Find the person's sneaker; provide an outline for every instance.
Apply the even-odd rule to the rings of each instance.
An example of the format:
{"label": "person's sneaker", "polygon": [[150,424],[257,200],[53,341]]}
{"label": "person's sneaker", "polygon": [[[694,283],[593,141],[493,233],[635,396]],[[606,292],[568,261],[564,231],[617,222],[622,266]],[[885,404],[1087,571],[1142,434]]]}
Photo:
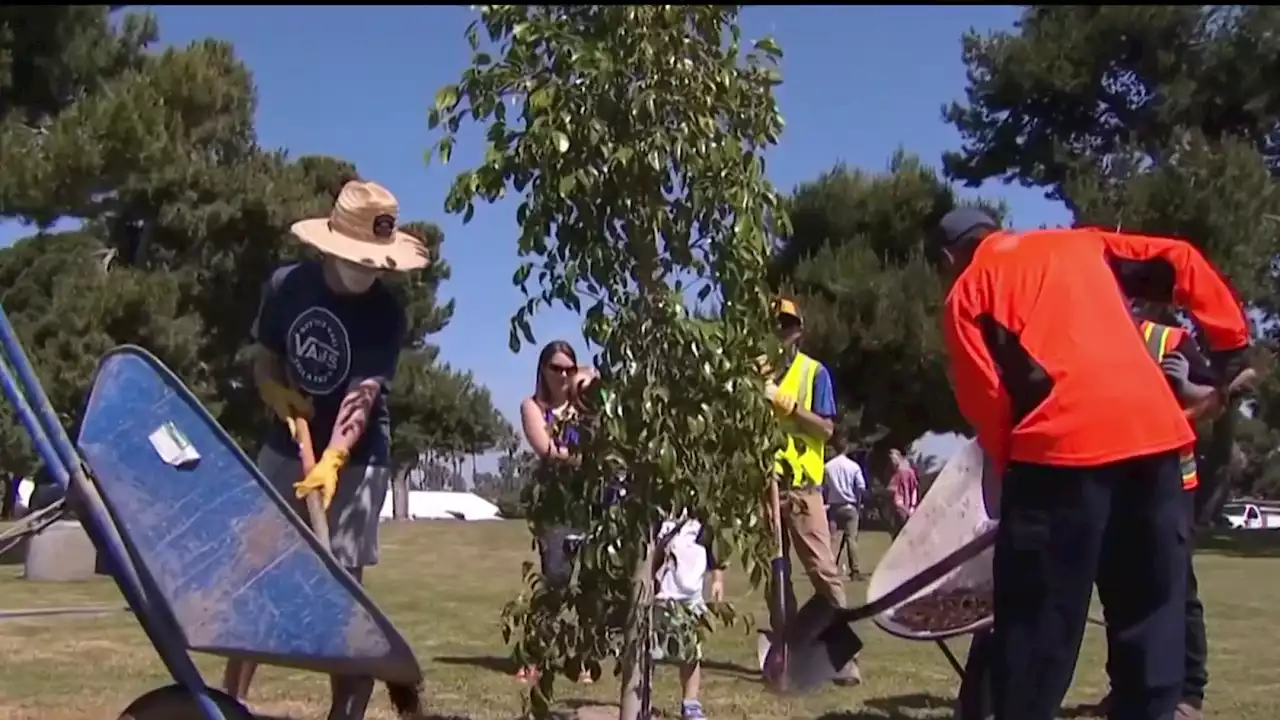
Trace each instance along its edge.
{"label": "person's sneaker", "polygon": [[703,707],[699,701],[683,701],[681,707],[681,716],[682,720],[705,720],[707,716],[704,711]]}
{"label": "person's sneaker", "polygon": [[849,574],[849,578],[851,582],[862,582],[868,580],[868,576],[859,571],[855,571]]}
{"label": "person's sneaker", "polygon": [[1204,715],[1202,709],[1187,701],[1183,701],[1177,705],[1174,716],[1175,720],[1203,720]]}
{"label": "person's sneaker", "polygon": [[842,670],[839,677],[833,681],[836,685],[844,687],[853,687],[861,684],[862,679],[859,667],[856,658],[848,663]]}
{"label": "person's sneaker", "polygon": [[539,677],[539,673],[536,667],[529,666],[531,667],[523,667],[518,670],[515,677],[519,682],[532,684],[537,682]]}

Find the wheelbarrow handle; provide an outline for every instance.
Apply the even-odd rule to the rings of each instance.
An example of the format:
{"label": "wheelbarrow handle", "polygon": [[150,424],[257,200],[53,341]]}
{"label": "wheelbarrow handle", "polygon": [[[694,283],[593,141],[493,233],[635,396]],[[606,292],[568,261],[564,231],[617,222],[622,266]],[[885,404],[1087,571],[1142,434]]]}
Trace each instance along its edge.
{"label": "wheelbarrow handle", "polygon": [[[325,550],[330,550],[330,536],[326,513],[321,495],[318,491],[312,491],[306,495],[305,500],[310,525],[313,532]],[[316,459],[308,421],[304,418],[294,418],[294,438],[298,445],[300,459],[304,475],[312,470],[316,463]]]}
{"label": "wheelbarrow handle", "polygon": [[877,599],[860,606],[836,611],[837,622],[854,623],[893,609],[909,600],[914,596],[945,576],[953,570],[972,559],[991,546],[994,542],[995,530],[991,529],[982,535],[916,575],[906,580]]}

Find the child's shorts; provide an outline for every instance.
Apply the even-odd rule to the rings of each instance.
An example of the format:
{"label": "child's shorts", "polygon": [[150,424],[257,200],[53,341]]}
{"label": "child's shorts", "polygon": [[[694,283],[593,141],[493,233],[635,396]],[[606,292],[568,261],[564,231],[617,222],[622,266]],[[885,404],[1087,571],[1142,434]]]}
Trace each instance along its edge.
{"label": "child's shorts", "polygon": [[656,660],[668,659],[674,662],[697,661],[702,658],[702,649],[699,634],[699,627],[702,617],[706,612],[706,605],[700,600],[683,601],[673,600],[660,600],[655,603],[653,616],[654,620],[652,652],[652,657]]}

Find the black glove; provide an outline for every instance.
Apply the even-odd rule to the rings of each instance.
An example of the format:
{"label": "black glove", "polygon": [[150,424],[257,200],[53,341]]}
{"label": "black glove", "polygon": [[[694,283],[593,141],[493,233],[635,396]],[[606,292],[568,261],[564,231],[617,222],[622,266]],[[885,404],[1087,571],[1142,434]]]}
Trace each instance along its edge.
{"label": "black glove", "polygon": [[1189,381],[1189,360],[1182,354],[1176,351],[1167,353],[1161,361],[1161,368],[1171,387],[1180,395],[1185,392]]}

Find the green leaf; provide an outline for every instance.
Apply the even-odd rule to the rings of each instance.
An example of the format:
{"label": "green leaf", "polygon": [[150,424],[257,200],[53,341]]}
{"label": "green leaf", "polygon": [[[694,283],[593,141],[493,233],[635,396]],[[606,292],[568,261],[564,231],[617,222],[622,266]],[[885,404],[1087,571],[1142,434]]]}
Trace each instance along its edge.
{"label": "green leaf", "polygon": [[562,154],[568,151],[569,145],[569,139],[567,135],[560,131],[553,131],[552,138],[557,151]]}
{"label": "green leaf", "polygon": [[458,89],[457,85],[445,85],[438,90],[434,102],[434,110],[438,113],[444,113],[451,112],[456,106],[459,100]]}
{"label": "green leaf", "polygon": [[547,109],[553,101],[555,94],[554,89],[550,86],[543,86],[534,91],[529,98],[529,104],[531,108],[536,111],[542,111]]}
{"label": "green leaf", "polygon": [[437,147],[437,153],[439,156],[442,164],[447,164],[451,158],[454,142],[454,138],[450,135],[446,135],[439,140]]}
{"label": "green leaf", "polygon": [[754,45],[755,49],[774,58],[783,58],[783,52],[773,37],[767,36],[757,41]]}

